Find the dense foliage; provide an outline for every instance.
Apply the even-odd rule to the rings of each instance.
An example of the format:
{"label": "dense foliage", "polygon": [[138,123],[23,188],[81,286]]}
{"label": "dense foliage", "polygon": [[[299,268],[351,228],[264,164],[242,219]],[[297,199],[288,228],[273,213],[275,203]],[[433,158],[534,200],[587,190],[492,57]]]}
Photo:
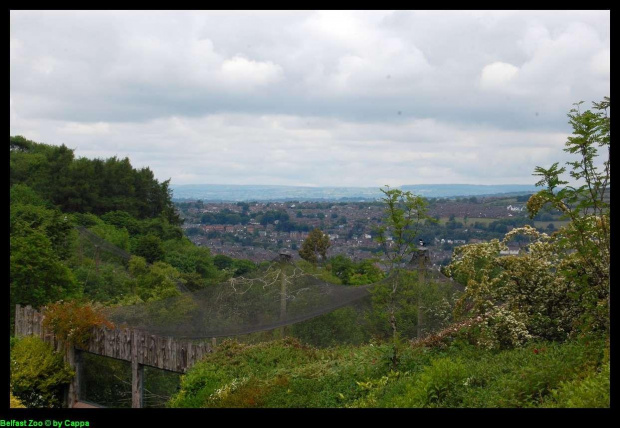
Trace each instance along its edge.
{"label": "dense foliage", "polygon": [[329,259],[329,263],[326,267],[346,285],[358,285],[376,283],[384,277],[383,271],[374,264],[372,260],[364,260],[357,262],[352,261],[351,259],[343,255],[338,255]]}
{"label": "dense foliage", "polygon": [[24,404],[12,394],[12,391],[10,394],[10,403],[9,407],[12,408],[25,408]]}
{"label": "dense foliage", "polygon": [[314,264],[316,264],[327,259],[327,251],[331,244],[328,235],[319,229],[316,228],[309,232],[308,236],[304,241],[298,253],[302,259],[306,260]]}
{"label": "dense foliage", "polygon": [[114,157],[105,160],[99,159],[75,158],[74,151],[63,145],[56,146],[32,142],[20,136],[10,137],[10,185],[25,184],[65,212],[86,212],[101,215],[111,211],[122,210],[139,219],[152,218],[162,215],[170,224],[179,224],[180,220],[175,212],[169,188],[169,180],[159,183],[149,168],[133,169],[128,158],[120,160]]}
{"label": "dense foliage", "polygon": [[491,407],[579,407],[584,404],[589,407],[609,407],[608,381],[605,377],[609,362],[609,348],[601,338],[590,337],[563,343],[533,342],[522,348],[503,351],[486,350],[472,345],[464,339],[455,338],[448,348],[403,347],[398,367],[394,370],[391,363],[392,349],[390,344],[372,343],[361,346],[341,346],[325,349],[309,347],[293,339],[253,345],[240,344],[233,341],[225,342],[183,376],[181,390],[170,402],[171,407]]}
{"label": "dense foliage", "polygon": [[91,304],[80,304],[75,301],[52,303],[46,307],[45,316],[43,323],[43,327],[52,331],[57,338],[65,343],[83,348],[87,346],[93,327],[101,327],[114,328],[113,324],[104,317],[99,308]]}
{"label": "dense foliage", "polygon": [[27,407],[60,407],[62,404],[64,388],[73,378],[74,373],[63,361],[62,356],[54,352],[52,347],[33,335],[21,339],[14,344],[10,353],[11,373],[11,392]]}
{"label": "dense foliage", "polygon": [[[215,267],[209,249],[197,247],[184,237],[172,202],[167,182],[159,183],[148,168],[137,170],[131,167],[129,160],[75,158],[72,149],[37,143],[18,137],[10,137],[10,263],[11,319],[12,325],[15,304],[30,305],[36,308],[61,300],[84,299],[107,304],[127,304],[167,297],[179,293],[179,289],[197,290],[235,274]],[[242,264],[238,270],[243,273],[252,267]]]}

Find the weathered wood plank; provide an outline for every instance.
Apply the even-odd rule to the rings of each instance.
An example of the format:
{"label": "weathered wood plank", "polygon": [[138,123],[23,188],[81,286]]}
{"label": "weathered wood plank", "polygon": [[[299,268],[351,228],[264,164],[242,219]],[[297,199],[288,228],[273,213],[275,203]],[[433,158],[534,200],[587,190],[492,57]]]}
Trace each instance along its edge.
{"label": "weathered wood plank", "polygon": [[[132,362],[136,360],[138,364],[183,373],[208,353],[213,352],[213,343],[195,342],[187,340],[180,340],[169,337],[150,335],[143,331],[127,329],[109,329],[105,327],[97,327],[92,330],[90,339],[87,345],[80,349],[95,354]],[[17,304],[15,315],[15,332],[17,336],[37,335],[54,347],[57,351],[66,352],[63,344],[56,338],[54,334],[43,327],[44,313],[36,311],[30,306],[22,307]]]}
{"label": "weathered wood plank", "polygon": [[76,352],[74,346],[69,346],[65,349],[64,358],[68,365],[74,370],[76,374],[73,378],[69,385],[67,400],[67,407],[73,407],[74,403],[78,401],[79,397],[78,395],[79,383],[79,376],[77,364],[76,359]]}
{"label": "weathered wood plank", "polygon": [[[132,408],[143,408],[143,384],[144,376],[143,365],[138,363],[138,346],[133,346],[132,347],[131,357],[132,369]],[[134,331],[133,336],[133,341],[134,345],[137,345],[139,333]]]}
{"label": "weathered wood plank", "polygon": [[21,305],[17,304],[16,306],[14,320],[15,325],[14,328],[14,336],[16,336],[17,337],[21,335],[20,327],[21,317]]}

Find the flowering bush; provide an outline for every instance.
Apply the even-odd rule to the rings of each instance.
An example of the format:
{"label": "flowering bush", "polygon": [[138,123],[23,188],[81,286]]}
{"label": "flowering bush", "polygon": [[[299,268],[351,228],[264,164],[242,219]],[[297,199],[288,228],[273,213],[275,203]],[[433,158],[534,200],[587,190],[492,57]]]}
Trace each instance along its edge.
{"label": "flowering bush", "polygon": [[57,338],[69,344],[80,347],[85,347],[89,340],[93,327],[97,327],[104,326],[112,329],[114,326],[111,322],[107,320],[101,312],[100,308],[91,303],[81,304],[75,301],[67,302],[60,301],[56,303],[48,305],[44,315],[43,326],[53,331]]}
{"label": "flowering bush", "polygon": [[[478,345],[488,349],[509,349],[515,347],[521,346],[532,338],[527,325],[522,319],[518,319],[518,315],[502,307],[498,307],[493,309],[485,319],[480,337],[478,339]],[[523,319],[528,317],[521,314]]]}
{"label": "flowering bush", "polygon": [[[484,316],[485,320],[481,333],[480,344],[490,348],[503,348],[521,345],[531,338],[538,338],[550,340],[564,340],[575,327],[574,322],[584,311],[580,301],[573,298],[577,288],[576,283],[558,272],[565,266],[575,262],[575,253],[567,252],[562,246],[561,233],[556,233],[552,237],[529,226],[510,231],[502,241],[496,240],[486,243],[457,247],[452,263],[446,268],[447,273],[466,285],[466,291],[457,305],[459,315],[467,313]],[[518,256],[500,256],[500,250],[507,248],[507,243],[519,235],[526,236],[531,240]]]}
{"label": "flowering bush", "polygon": [[[610,138],[609,97],[594,105],[595,112],[573,109],[568,115],[575,131],[567,141],[565,151],[580,156],[578,160],[566,163],[571,167],[570,176],[578,183],[573,186],[559,178],[567,170],[556,163],[549,168],[536,167],[534,175],[542,178],[536,185],[545,187],[529,199],[527,208],[532,218],[547,204],[561,212],[571,223],[549,236],[529,226],[514,229],[501,240],[455,248],[453,262],[447,267],[447,273],[466,285],[466,293],[457,306],[461,313],[489,315],[486,333],[488,338],[494,337],[498,340],[500,331],[505,342],[493,344],[501,346],[516,345],[531,337],[554,340],[566,338],[573,331],[609,331],[610,206],[609,200],[610,167],[609,150]],[[518,256],[500,257],[500,251],[508,248],[505,243],[519,235],[527,236],[530,241]],[[597,147],[607,147],[607,158],[601,171],[595,164],[599,158]]]}

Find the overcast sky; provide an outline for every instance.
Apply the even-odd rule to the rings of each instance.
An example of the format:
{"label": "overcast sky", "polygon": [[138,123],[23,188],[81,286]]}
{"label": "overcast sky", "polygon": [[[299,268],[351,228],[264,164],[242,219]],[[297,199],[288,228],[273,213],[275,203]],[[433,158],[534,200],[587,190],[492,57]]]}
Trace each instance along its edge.
{"label": "overcast sky", "polygon": [[566,115],[574,102],[584,100],[587,108],[610,93],[610,11],[324,11],[175,12],[171,11],[14,11],[10,12],[10,133],[36,141],[74,148],[78,157],[129,157],[134,167],[149,166],[159,180],[171,179],[173,185],[194,183],[338,186],[370,186],[441,183],[504,184],[534,184],[533,168],[570,159],[561,151],[571,130]]}

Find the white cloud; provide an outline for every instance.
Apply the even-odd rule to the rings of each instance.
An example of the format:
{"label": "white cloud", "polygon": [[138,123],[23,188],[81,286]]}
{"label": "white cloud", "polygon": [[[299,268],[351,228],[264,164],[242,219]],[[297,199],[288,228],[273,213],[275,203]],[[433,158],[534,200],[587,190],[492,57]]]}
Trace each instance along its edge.
{"label": "white cloud", "polygon": [[591,68],[594,73],[608,77],[609,77],[610,73],[610,49],[603,49],[597,53],[592,57],[591,64]]}
{"label": "white cloud", "polygon": [[236,56],[232,58],[224,61],[221,66],[219,76],[220,80],[231,90],[241,89],[246,90],[256,87],[274,83],[281,79],[283,74],[282,67],[270,61],[264,62],[249,60],[240,56]]}
{"label": "white cloud", "polygon": [[172,178],[174,183],[208,182],[374,186],[422,182],[516,182],[531,183],[533,166],[566,158],[561,148],[569,130],[565,115],[575,101],[599,101],[610,92],[610,11],[66,11],[10,11],[10,133],[53,144],[65,143],[85,156],[128,156],[136,166],[151,166],[159,179]]}
{"label": "white cloud", "polygon": [[208,183],[371,186],[376,187],[386,184],[470,182],[484,184],[489,180],[507,182],[532,182],[531,174],[534,166],[546,164],[559,156],[566,137],[564,133],[502,131],[494,128],[474,126],[458,126],[434,120],[411,120],[395,124],[378,122],[364,123],[317,117],[300,117],[288,115],[271,115],[220,114],[196,118],[173,117],[144,123],[104,124],[75,124],[60,126],[52,121],[37,124],[53,142],[62,142],[76,149],[76,155],[92,157],[128,156],[136,167],[150,166],[161,180],[172,178],[175,184]]}
{"label": "white cloud", "polygon": [[95,135],[106,134],[110,132],[110,125],[104,122],[92,123],[93,124],[85,123],[78,123],[72,122],[63,125],[59,128],[59,133],[62,134]]}
{"label": "white cloud", "polygon": [[514,65],[502,62],[495,62],[485,66],[481,71],[480,85],[483,89],[500,90],[507,90],[509,85],[517,76],[520,70]]}

